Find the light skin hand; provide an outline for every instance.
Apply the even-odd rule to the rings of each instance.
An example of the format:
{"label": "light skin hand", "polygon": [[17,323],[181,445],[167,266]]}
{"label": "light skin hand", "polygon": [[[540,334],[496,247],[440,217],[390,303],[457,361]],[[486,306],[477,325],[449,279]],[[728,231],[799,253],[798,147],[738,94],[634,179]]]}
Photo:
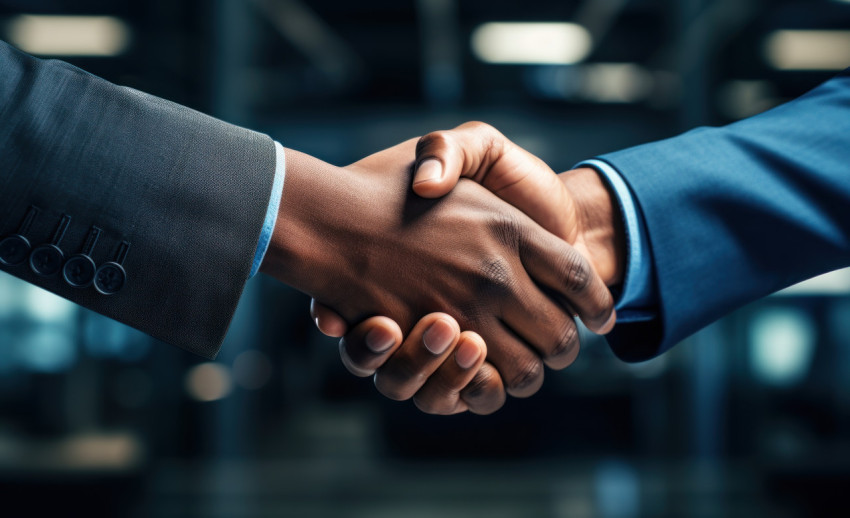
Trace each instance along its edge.
{"label": "light skin hand", "polygon": [[[271,244],[261,270],[327,303],[347,321],[359,321],[382,313],[398,323],[401,330],[410,333],[420,315],[442,310],[454,316],[462,328],[477,332],[490,347],[488,358],[500,373],[508,392],[521,397],[535,392],[542,382],[543,360],[552,365],[572,360],[577,346],[577,336],[570,312],[550,298],[549,293],[564,300],[594,328],[603,328],[612,318],[611,295],[578,251],[537,225],[530,218],[472,182],[464,182],[440,200],[425,200],[414,195],[410,188],[416,140],[411,140],[341,169],[291,150],[287,150],[287,180]],[[423,358],[413,351],[392,361],[393,371],[417,373]],[[402,399],[412,393],[392,376],[377,372],[384,390]],[[363,361],[351,347],[344,348],[354,362]],[[428,378],[440,372],[433,360],[429,365]],[[456,343],[437,355],[444,361]],[[429,386],[424,381],[413,395]]]}
{"label": "light skin hand", "polygon": [[[545,163],[511,142],[489,125],[475,122],[465,124],[453,130],[435,132],[425,136],[417,144],[417,168],[413,188],[416,193],[424,197],[438,197],[447,194],[462,176],[477,181],[506,201],[522,210],[553,233],[572,243],[589,258],[608,286],[621,282],[624,258],[623,231],[610,193],[596,172],[588,167],[556,175]],[[498,408],[504,400],[504,393],[491,366],[485,363],[468,390],[462,392],[462,399],[468,399],[468,407],[472,412],[489,413]],[[311,312],[319,329],[330,336],[342,336],[347,326],[344,320],[327,307],[313,300]],[[368,346],[348,335],[341,348],[364,349]],[[574,357],[556,364],[546,362],[552,368],[564,368]],[[605,333],[614,325],[612,320],[596,332]],[[371,326],[388,325],[388,321],[372,321]],[[376,363],[377,371],[391,369],[392,364],[382,367]],[[418,371],[411,379],[423,374]]]}

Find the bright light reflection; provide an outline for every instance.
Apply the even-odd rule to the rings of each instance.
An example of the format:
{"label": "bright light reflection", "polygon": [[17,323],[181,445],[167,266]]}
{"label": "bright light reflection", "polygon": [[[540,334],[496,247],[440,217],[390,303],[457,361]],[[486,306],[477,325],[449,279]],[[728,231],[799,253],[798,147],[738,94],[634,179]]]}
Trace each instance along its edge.
{"label": "bright light reflection", "polygon": [[769,35],[765,43],[765,55],[770,65],[779,70],[842,70],[850,65],[850,31],[834,30],[778,30]]}
{"label": "bright light reflection", "polygon": [[26,284],[24,282],[8,274],[0,273],[0,319],[12,317],[17,310],[18,312],[20,305],[20,288]]}
{"label": "bright light reflection", "polygon": [[194,399],[204,402],[216,401],[225,397],[232,391],[232,380],[230,372],[228,368],[220,364],[211,362],[207,362],[196,366],[187,371],[185,379],[185,386],[188,394]]}
{"label": "bright light reflection", "polygon": [[626,63],[597,63],[585,66],[585,72],[582,90],[584,98],[598,102],[623,103],[629,103],[644,99],[651,93],[653,80],[649,72],[636,64]]}
{"label": "bright light reflection", "polygon": [[813,358],[817,333],[814,324],[808,316],[801,311],[788,308],[765,310],[754,319],[749,329],[751,366],[757,378],[766,383],[779,386],[789,386],[802,380],[808,371]]}
{"label": "bright light reflection", "polygon": [[31,54],[57,56],[112,56],[119,55],[127,49],[130,39],[130,30],[126,23],[115,17],[101,16],[19,15],[11,19],[8,26],[8,37],[11,42],[22,50]]}
{"label": "bright light reflection", "polygon": [[475,29],[471,38],[472,51],[478,59],[488,63],[509,64],[573,64],[584,60],[591,51],[591,36],[584,27],[571,23],[533,23],[494,22],[483,24]]}
{"label": "bright light reflection", "polygon": [[846,268],[820,275],[779,291],[776,295],[785,296],[812,296],[843,295],[850,294],[850,268]]}
{"label": "bright light reflection", "polygon": [[59,323],[71,322],[71,321],[77,310],[77,306],[73,303],[54,294],[33,285],[26,285],[21,287],[21,295],[25,310],[28,316],[37,321],[44,323],[54,322]]}

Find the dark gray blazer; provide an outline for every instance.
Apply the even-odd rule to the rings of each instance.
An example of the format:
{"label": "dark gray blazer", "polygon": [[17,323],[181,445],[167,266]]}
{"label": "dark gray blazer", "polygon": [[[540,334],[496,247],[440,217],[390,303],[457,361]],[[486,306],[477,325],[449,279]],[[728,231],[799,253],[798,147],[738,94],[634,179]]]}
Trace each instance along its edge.
{"label": "dark gray blazer", "polygon": [[181,106],[128,88],[117,86],[62,62],[38,60],[0,41],[0,270],[187,350],[210,358],[217,353],[249,274],[270,197],[275,167],[274,142],[267,136],[236,127]]}

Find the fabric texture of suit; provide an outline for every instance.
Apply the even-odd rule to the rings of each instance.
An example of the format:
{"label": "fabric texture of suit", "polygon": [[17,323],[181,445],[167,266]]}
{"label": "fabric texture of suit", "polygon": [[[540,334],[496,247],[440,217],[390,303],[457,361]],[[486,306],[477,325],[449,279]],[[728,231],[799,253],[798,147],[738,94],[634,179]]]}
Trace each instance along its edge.
{"label": "fabric texture of suit", "polygon": [[850,68],[804,96],[752,118],[719,128],[699,128],[674,138],[600,156],[623,176],[633,193],[646,223],[655,274],[654,284],[659,305],[659,317],[650,322],[618,325],[608,340],[620,358],[633,361],[651,358],[714,320],[740,306],[805,279],[850,265]]}
{"label": "fabric texture of suit", "polygon": [[26,263],[0,269],[86,307],[141,330],[157,338],[209,358],[217,353],[249,274],[270,197],[275,169],[275,146],[269,137],[219,121],[190,109],[128,88],[117,86],[62,62],[38,60],[0,41],[0,238],[16,233],[31,205],[41,210],[25,235],[34,247],[50,240],[64,214],[72,219],[59,246],[67,258],[80,251],[92,226],[103,230],[91,256],[98,266],[113,259],[122,241],[130,245],[122,265],[128,277],[121,291],[104,296],[92,287],[74,288],[58,274],[42,278]]}

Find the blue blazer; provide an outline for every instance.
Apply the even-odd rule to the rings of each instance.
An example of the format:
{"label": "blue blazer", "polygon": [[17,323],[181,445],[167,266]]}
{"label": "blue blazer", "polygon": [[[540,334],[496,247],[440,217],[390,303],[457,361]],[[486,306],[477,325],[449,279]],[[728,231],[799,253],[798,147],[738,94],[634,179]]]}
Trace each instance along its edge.
{"label": "blue blazer", "polygon": [[654,321],[619,325],[609,340],[616,353],[625,360],[644,360],[662,352],[685,337],[736,308],[805,279],[850,265],[850,68],[801,98],[749,119],[719,128],[700,128],[670,139],[644,145],[600,157],[618,170],[629,185],[645,220],[654,267],[659,316]]}

